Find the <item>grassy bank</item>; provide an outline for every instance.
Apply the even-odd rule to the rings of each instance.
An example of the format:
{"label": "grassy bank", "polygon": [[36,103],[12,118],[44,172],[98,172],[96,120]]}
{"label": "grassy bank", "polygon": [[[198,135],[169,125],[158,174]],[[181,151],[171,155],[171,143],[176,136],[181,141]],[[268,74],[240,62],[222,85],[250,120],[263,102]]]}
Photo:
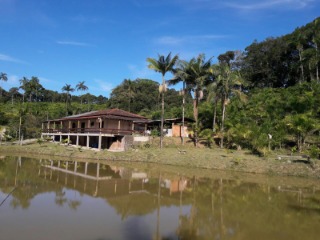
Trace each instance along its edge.
{"label": "grassy bank", "polygon": [[264,174],[275,175],[297,176],[315,178],[320,178],[320,161],[311,159],[310,162],[299,160],[291,161],[287,159],[279,160],[277,155],[281,153],[274,153],[265,157],[259,157],[247,151],[232,151],[225,149],[216,148],[212,149],[204,148],[194,148],[190,143],[184,146],[171,142],[167,142],[162,150],[157,147],[157,143],[152,143],[146,146],[139,146],[124,152],[111,152],[104,150],[99,151],[91,149],[79,148],[72,146],[63,145],[56,143],[47,142],[42,144],[34,143],[22,146],[16,145],[4,145],[0,146],[0,155],[19,155],[19,154],[31,156],[46,156],[62,158],[71,158],[81,160],[101,160],[123,162],[121,161],[148,163],[164,165],[179,166],[201,169],[211,169]]}

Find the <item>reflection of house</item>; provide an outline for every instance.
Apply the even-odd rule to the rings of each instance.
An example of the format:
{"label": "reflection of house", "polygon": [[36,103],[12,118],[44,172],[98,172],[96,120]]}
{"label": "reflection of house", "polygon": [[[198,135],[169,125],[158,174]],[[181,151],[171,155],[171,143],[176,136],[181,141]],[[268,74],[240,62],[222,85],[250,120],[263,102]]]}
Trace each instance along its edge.
{"label": "reflection of house", "polygon": [[170,196],[172,193],[184,191],[187,186],[187,180],[185,179],[176,179],[172,180],[168,179],[164,179],[162,183],[162,187],[169,189]]}
{"label": "reflection of house", "polygon": [[122,110],[118,109],[110,109],[104,110],[94,111],[66,117],[60,119],[48,120],[43,123],[42,130],[42,137],[52,137],[54,141],[61,141],[66,140],[70,143],[76,145],[96,148],[100,149],[119,150],[124,150],[133,143],[132,133],[136,132],[134,121],[138,121],[143,124],[147,120],[145,117]]}

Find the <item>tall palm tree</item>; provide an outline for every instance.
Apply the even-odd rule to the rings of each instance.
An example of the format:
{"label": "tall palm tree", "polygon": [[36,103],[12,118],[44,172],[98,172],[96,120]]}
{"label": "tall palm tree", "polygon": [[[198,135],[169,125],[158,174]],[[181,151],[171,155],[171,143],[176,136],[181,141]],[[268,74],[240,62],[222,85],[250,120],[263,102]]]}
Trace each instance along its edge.
{"label": "tall palm tree", "polygon": [[68,116],[69,110],[69,108],[71,104],[71,94],[69,93],[74,91],[74,87],[73,89],[70,84],[64,84],[66,85],[62,87],[62,91],[65,92],[66,92],[66,113]]}
{"label": "tall palm tree", "polygon": [[189,63],[190,64],[189,69],[189,80],[186,82],[193,93],[194,119],[195,118],[196,123],[196,127],[199,127],[198,118],[198,108],[200,100],[203,98],[203,91],[207,85],[213,81],[210,74],[208,74],[208,72],[211,66],[212,56],[209,60],[205,61],[205,55],[203,54],[199,54],[197,58],[193,58]]}
{"label": "tall palm tree", "polygon": [[128,110],[130,113],[131,109],[131,105],[132,99],[134,97],[135,93],[135,86],[133,81],[129,79],[125,79],[123,83],[124,86],[127,91],[127,94],[126,94],[128,98]]}
{"label": "tall palm tree", "polygon": [[30,103],[32,100],[32,96],[35,96],[34,101],[38,101],[38,96],[39,92],[40,92],[44,89],[42,85],[41,85],[39,80],[38,78],[33,76],[33,78],[32,76],[29,82],[30,92],[30,101],[29,99]]}
{"label": "tall palm tree", "polygon": [[177,67],[175,68],[173,72],[174,74],[174,78],[170,80],[167,81],[169,85],[174,85],[180,83],[178,82],[182,82],[183,84],[183,89],[181,90],[182,100],[182,132],[181,141],[183,145],[184,143],[184,137],[185,131],[184,133],[185,123],[185,106],[186,86],[186,82],[188,79],[188,75],[187,70],[188,66],[188,62],[181,60],[180,59],[177,63]]}
{"label": "tall palm tree", "polygon": [[210,84],[213,80],[212,76],[208,73],[211,66],[212,57],[206,60],[204,54],[199,54],[197,58],[192,58],[186,65],[184,76],[186,78],[185,83],[186,81],[186,88],[193,96],[193,111],[195,122],[194,132],[194,136],[195,146],[198,146],[199,120],[198,122],[198,110],[200,101],[203,97],[203,91],[209,83]]}
{"label": "tall palm tree", "polygon": [[[0,75],[0,80],[6,82],[8,80],[7,75],[6,73],[1,72]],[[2,97],[2,89],[0,85],[0,97]]]}
{"label": "tall palm tree", "polygon": [[19,88],[23,90],[23,101],[24,103],[25,96],[27,92],[29,89],[28,85],[29,81],[29,79],[25,77],[23,77],[23,78],[19,80],[20,84],[20,87]]}
{"label": "tall palm tree", "polygon": [[240,99],[245,100],[245,96],[242,92],[240,87],[243,83],[241,76],[238,71],[232,71],[229,65],[225,63],[221,63],[212,67],[212,72],[215,74],[216,78],[215,77],[216,83],[216,93],[221,102],[222,111],[221,120],[221,124],[220,128],[221,136],[220,147],[223,148],[224,134],[224,126],[226,111],[226,105],[229,103],[230,99],[228,98],[234,94],[239,95]]}
{"label": "tall palm tree", "polygon": [[[87,91],[88,89],[89,88],[85,85],[85,81],[81,81],[83,82],[79,82],[76,86],[76,90],[79,91]],[[81,106],[82,104],[82,96],[80,96],[81,100]]]}
{"label": "tall palm tree", "polygon": [[19,92],[19,88],[17,87],[13,87],[9,89],[9,92],[11,95],[12,104],[13,106],[14,98]]}
{"label": "tall palm tree", "polygon": [[213,117],[212,126],[212,130],[214,133],[217,129],[216,130],[217,114],[217,107],[219,99],[219,95],[217,93],[217,82],[214,82],[207,86],[208,95],[207,98],[207,102],[213,103]]}
{"label": "tall palm tree", "polygon": [[163,144],[163,134],[164,114],[164,94],[166,90],[166,85],[164,77],[167,72],[172,72],[176,63],[178,59],[178,55],[175,55],[175,56],[171,58],[171,53],[169,53],[166,57],[162,55],[158,55],[158,59],[148,58],[147,57],[148,67],[149,69],[153,69],[154,71],[159,72],[162,74],[162,83],[159,88],[159,91],[161,95],[161,104],[162,108],[161,115],[161,125],[160,132],[161,130],[160,137],[160,147],[162,150]]}
{"label": "tall palm tree", "polygon": [[197,58],[192,58],[189,62],[183,61],[179,61],[178,66],[174,72],[175,77],[171,80],[168,80],[169,84],[175,84],[179,82],[184,82],[184,87],[183,92],[189,92],[193,97],[193,112],[195,121],[194,134],[195,145],[197,146],[198,144],[199,120],[198,122],[198,109],[200,100],[203,98],[203,91],[206,86],[213,81],[212,75],[209,74],[209,70],[211,66],[212,57],[206,61],[204,54],[199,54]]}

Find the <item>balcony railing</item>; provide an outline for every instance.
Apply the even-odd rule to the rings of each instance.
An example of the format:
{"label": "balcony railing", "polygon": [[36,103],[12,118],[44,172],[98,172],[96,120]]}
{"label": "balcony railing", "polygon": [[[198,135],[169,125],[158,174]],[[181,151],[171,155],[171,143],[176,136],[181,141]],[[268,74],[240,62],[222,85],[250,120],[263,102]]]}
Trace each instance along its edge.
{"label": "balcony railing", "polygon": [[94,128],[70,128],[54,129],[51,128],[47,129],[42,129],[42,133],[57,133],[55,134],[64,133],[73,133],[92,134],[110,134],[119,135],[117,134],[124,135],[131,135],[135,133],[137,133],[141,134],[141,132],[133,130],[114,129]]}

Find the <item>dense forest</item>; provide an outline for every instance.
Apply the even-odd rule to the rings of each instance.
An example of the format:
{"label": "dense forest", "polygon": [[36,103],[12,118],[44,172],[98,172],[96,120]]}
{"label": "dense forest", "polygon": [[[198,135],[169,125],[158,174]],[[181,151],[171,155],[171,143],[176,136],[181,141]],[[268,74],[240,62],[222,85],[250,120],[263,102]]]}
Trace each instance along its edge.
{"label": "dense forest", "polygon": [[[16,139],[19,131],[27,138],[40,136],[42,121],[93,110],[109,108],[118,108],[140,114],[153,119],[180,117],[184,116],[195,120],[193,126],[193,138],[196,144],[201,139],[205,140],[210,148],[216,145],[229,148],[247,148],[259,154],[265,154],[274,149],[286,148],[292,151],[307,152],[316,157],[320,154],[320,84],[319,73],[320,17],[284,36],[268,38],[261,42],[255,41],[242,51],[228,51],[215,58],[206,58],[205,53],[186,61],[176,56],[164,56],[160,55],[156,58],[147,58],[148,67],[160,73],[164,81],[160,83],[147,79],[124,79],[121,84],[112,90],[109,98],[91,95],[84,81],[74,86],[67,84],[61,88],[61,93],[44,88],[37,77],[22,78],[19,86],[12,88],[8,91],[0,88],[0,125],[6,128],[5,139]],[[177,92],[172,86],[181,82],[184,88]],[[0,83],[7,80],[6,74],[1,72]],[[165,80],[166,72],[171,72],[173,77]],[[82,92],[80,96],[72,95],[76,91]]]}

